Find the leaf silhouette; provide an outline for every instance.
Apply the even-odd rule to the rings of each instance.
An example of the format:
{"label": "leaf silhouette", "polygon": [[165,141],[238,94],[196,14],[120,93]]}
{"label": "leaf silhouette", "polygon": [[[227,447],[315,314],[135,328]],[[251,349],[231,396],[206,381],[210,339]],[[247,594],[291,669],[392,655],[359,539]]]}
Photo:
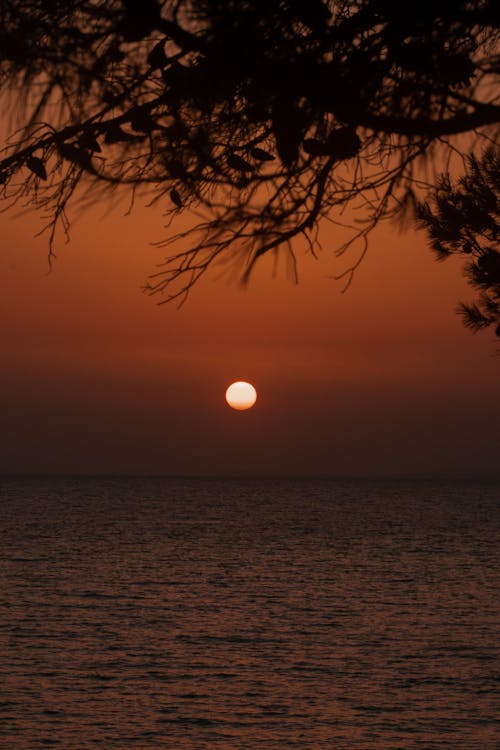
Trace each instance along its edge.
{"label": "leaf silhouette", "polygon": [[310,139],[305,139],[303,143],[303,148],[305,152],[311,155],[316,156],[324,156],[329,154],[329,145],[316,139]]}
{"label": "leaf silhouette", "polygon": [[43,180],[47,180],[47,175],[45,166],[43,162],[40,158],[34,156],[30,156],[26,161],[27,167],[38,177]]}
{"label": "leaf silhouette", "polygon": [[133,130],[137,132],[149,133],[153,130],[157,128],[157,123],[153,120],[149,111],[139,107],[131,111],[130,123]]}
{"label": "leaf silhouette", "polygon": [[240,156],[236,154],[230,154],[226,160],[229,167],[243,173],[248,172],[253,172],[253,167],[247,161]]}
{"label": "leaf silhouette", "polygon": [[251,147],[250,152],[251,156],[258,161],[274,161],[275,157],[271,154],[263,149],[259,147]]}
{"label": "leaf silhouette", "polygon": [[170,159],[165,162],[165,165],[168,171],[170,176],[175,179],[185,180],[188,175],[186,168],[180,160],[176,159]]}
{"label": "leaf silhouette", "polygon": [[172,188],[170,192],[170,198],[175,205],[179,208],[183,208],[183,203],[180,195],[176,188]]}
{"label": "leaf silhouette", "polygon": [[295,105],[286,100],[278,99],[273,106],[272,121],[272,125],[276,143],[277,150],[281,160],[286,167],[290,168],[298,159],[300,143],[301,143],[305,127],[305,116],[303,111]]}
{"label": "leaf silhouette", "polygon": [[164,49],[166,40],[163,39],[155,45],[150,52],[147,58],[148,64],[154,69],[162,69],[168,64],[168,59]]}
{"label": "leaf silhouette", "polygon": [[329,135],[327,141],[328,154],[333,157],[339,160],[348,159],[352,158],[357,155],[361,148],[362,143],[354,128],[346,127],[334,129]]}
{"label": "leaf silhouette", "polygon": [[92,164],[90,155],[87,151],[80,148],[75,143],[64,143],[59,144],[58,149],[63,158],[79,166],[88,172],[95,173],[95,170]]}
{"label": "leaf silhouette", "polygon": [[102,151],[101,147],[97,140],[95,135],[92,132],[86,131],[81,134],[78,140],[79,145],[84,149],[99,153]]}

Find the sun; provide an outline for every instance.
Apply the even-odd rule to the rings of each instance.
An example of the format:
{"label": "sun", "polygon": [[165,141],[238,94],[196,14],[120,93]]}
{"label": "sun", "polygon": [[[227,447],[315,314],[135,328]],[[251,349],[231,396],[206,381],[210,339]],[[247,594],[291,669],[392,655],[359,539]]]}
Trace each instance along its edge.
{"label": "sun", "polygon": [[227,388],[225,396],[226,401],[231,408],[240,411],[249,409],[254,406],[257,399],[257,392],[253,385],[244,381],[238,381],[233,383]]}

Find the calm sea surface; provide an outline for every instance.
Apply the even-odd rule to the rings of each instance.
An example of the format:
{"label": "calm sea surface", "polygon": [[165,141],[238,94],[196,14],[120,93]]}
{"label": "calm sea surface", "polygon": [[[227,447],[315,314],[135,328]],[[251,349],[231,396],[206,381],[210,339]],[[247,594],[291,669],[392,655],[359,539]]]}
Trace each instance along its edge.
{"label": "calm sea surface", "polygon": [[38,748],[147,750],[164,748],[229,750],[271,748],[358,750],[492,750],[500,747],[500,484],[130,479],[2,479],[0,483],[0,747],[9,750],[34,750]]}

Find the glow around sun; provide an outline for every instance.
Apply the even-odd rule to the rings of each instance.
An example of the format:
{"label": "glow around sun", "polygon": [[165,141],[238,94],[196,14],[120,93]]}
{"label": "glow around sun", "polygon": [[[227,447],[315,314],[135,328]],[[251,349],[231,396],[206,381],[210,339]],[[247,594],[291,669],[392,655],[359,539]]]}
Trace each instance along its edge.
{"label": "glow around sun", "polygon": [[225,396],[227,402],[230,407],[236,410],[240,411],[249,409],[254,406],[257,399],[257,392],[253,385],[244,381],[238,381],[233,383],[227,388]]}

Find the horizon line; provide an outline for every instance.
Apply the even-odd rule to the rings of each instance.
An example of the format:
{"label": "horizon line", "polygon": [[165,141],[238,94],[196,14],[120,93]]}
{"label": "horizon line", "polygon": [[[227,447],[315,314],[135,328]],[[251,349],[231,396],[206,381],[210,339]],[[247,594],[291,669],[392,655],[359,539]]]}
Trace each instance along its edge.
{"label": "horizon line", "polygon": [[239,473],[235,474],[228,473],[206,474],[172,474],[132,472],[69,472],[0,472],[0,479],[126,479],[198,480],[231,480],[280,481],[288,480],[352,482],[417,481],[428,482],[432,481],[449,482],[500,482],[500,476],[481,476],[469,474],[460,475],[423,473],[419,474],[383,474],[377,475],[365,474],[357,476],[351,475],[311,473],[297,474],[268,473],[258,474]]}

